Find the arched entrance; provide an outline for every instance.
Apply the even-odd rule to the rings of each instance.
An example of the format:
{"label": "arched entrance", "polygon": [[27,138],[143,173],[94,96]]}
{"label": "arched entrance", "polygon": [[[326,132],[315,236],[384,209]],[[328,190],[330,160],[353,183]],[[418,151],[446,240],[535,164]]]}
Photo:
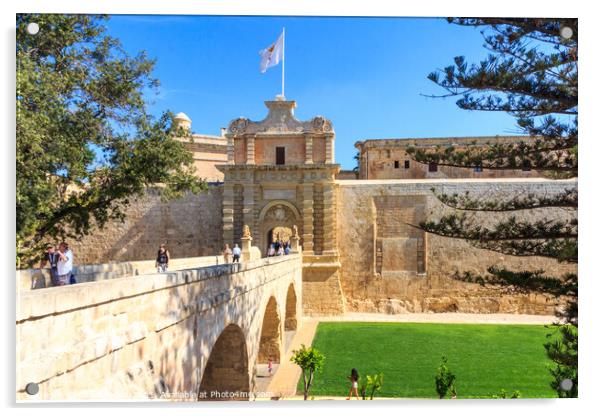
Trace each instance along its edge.
{"label": "arched entrance", "polygon": [[285,314],[286,312],[284,326],[286,331],[297,330],[297,319],[296,315],[297,305],[297,299],[293,283],[290,283],[289,287],[287,292]]}
{"label": "arched entrance", "polygon": [[281,336],[280,329],[280,318],[278,314],[276,299],[272,296],[269,300],[265,310],[261,331],[257,363],[262,364],[268,363],[268,361],[271,357],[273,363],[280,363],[280,357]]}
{"label": "arched entrance", "polygon": [[292,234],[293,225],[296,225],[301,233],[300,225],[301,221],[299,210],[291,202],[280,200],[269,202],[261,211],[258,223],[260,241],[256,241],[256,245],[266,252],[270,244],[279,238],[284,241],[288,240]]}
{"label": "arched entrance", "polygon": [[267,231],[269,232],[267,233],[266,246],[266,250],[268,249],[270,244],[278,241],[284,243],[288,243],[293,232],[292,228],[284,226],[277,226]]}
{"label": "arched entrance", "polygon": [[[200,384],[198,395],[198,400],[248,400],[248,394],[250,390],[247,349],[243,331],[236,325],[230,323],[222,332],[213,347]],[[227,393],[244,393],[239,395]]]}

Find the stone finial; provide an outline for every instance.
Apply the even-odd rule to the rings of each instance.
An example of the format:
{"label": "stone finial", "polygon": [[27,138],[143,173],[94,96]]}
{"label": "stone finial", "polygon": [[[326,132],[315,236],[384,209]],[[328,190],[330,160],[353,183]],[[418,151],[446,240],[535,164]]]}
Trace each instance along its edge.
{"label": "stone finial", "polygon": [[251,237],[250,229],[248,225],[243,225],[243,238],[247,238]]}
{"label": "stone finial", "polygon": [[292,253],[298,253],[302,250],[301,249],[299,242],[300,238],[298,234],[298,230],[297,225],[293,225],[292,230],[292,234],[290,238],[291,250]]}

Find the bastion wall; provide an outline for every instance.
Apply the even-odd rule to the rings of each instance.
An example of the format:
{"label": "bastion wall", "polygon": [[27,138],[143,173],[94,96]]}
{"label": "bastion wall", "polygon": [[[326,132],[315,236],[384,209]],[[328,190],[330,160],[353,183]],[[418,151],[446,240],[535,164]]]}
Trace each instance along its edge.
{"label": "bastion wall", "polygon": [[[426,312],[508,313],[553,314],[558,302],[540,295],[508,294],[476,284],[460,282],[453,278],[454,274],[468,271],[483,275],[491,265],[502,266],[515,271],[544,269],[551,275],[559,276],[567,272],[577,272],[574,265],[560,264],[552,259],[540,257],[515,257],[477,248],[464,240],[442,237],[425,233],[411,226],[425,220],[434,220],[454,210],[438,201],[433,190],[439,194],[469,194],[478,198],[505,198],[532,193],[552,195],[578,185],[575,180],[554,181],[542,179],[493,179],[487,180],[448,179],[444,180],[403,180],[337,181],[338,204],[346,209],[338,210],[338,236],[341,266],[341,284],[347,312],[381,312],[385,313]],[[557,208],[528,210],[502,214],[479,214],[477,223],[483,226],[492,225],[505,216],[514,215],[519,219],[532,220],[539,218],[569,218],[577,213]]]}

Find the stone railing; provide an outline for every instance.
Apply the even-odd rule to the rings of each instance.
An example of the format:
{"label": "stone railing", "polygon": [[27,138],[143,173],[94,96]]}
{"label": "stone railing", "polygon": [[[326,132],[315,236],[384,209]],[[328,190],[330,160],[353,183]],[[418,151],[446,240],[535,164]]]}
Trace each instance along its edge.
{"label": "stone railing", "polygon": [[[143,260],[145,261],[115,262],[103,264],[77,265],[72,269],[78,284],[79,283],[89,282],[156,273],[155,260]],[[41,269],[29,269],[17,270],[16,275],[16,287],[18,291],[46,288],[51,287],[50,269],[46,268]],[[218,256],[209,256],[171,259],[169,263],[169,270],[171,271],[210,266],[216,265],[224,263],[224,257],[220,255]]]}

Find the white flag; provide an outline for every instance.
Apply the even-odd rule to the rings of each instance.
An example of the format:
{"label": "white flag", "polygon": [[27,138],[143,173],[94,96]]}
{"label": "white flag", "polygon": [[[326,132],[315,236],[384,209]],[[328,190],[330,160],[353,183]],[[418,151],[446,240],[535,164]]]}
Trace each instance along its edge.
{"label": "white flag", "polygon": [[277,65],[284,56],[284,43],[283,34],[281,34],[277,41],[271,45],[267,48],[260,51],[259,53],[261,57],[260,66],[260,72],[265,73],[268,68]]}

